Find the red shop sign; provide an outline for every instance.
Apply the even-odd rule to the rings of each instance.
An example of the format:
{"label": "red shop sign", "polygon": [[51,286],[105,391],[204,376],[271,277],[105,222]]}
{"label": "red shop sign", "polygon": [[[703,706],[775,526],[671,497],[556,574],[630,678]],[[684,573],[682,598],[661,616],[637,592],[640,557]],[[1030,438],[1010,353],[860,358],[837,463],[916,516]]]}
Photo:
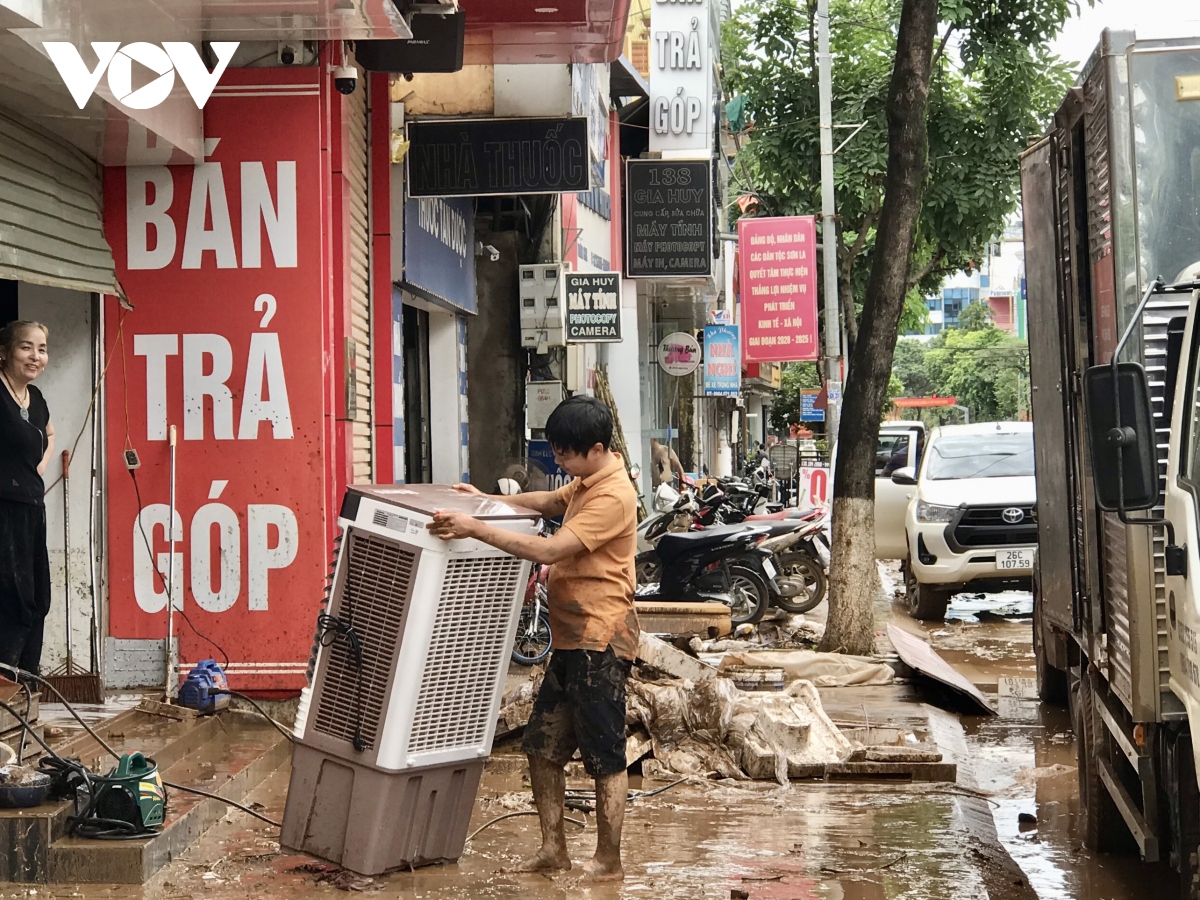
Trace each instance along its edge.
{"label": "red shop sign", "polygon": [[748,362],[812,361],[818,358],[815,238],[815,219],[811,216],[739,218],[738,275],[741,308],[740,317],[743,336],[743,361]]}
{"label": "red shop sign", "polygon": [[[229,656],[231,685],[242,690],[294,690],[302,687],[327,557],[325,518],[323,270],[319,69],[287,71],[252,69],[228,73],[205,108],[205,163],[106,169],[106,224],[122,284],[134,309],[122,312],[110,297],[106,317],[106,345],[114,354],[107,373],[108,522],[111,634],[116,638],[161,640],[165,637],[169,546],[169,427],[178,429],[173,596],[195,627],[175,616],[182,670],[202,658]],[[129,445],[142,457],[134,486],[122,456]],[[269,83],[277,86],[268,95],[248,88]]]}

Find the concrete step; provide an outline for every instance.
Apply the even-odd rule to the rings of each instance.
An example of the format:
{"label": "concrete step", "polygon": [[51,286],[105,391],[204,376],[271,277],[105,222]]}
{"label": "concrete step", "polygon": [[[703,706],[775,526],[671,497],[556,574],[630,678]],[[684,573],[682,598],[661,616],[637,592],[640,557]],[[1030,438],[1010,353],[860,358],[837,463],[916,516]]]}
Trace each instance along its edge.
{"label": "concrete step", "polygon": [[[65,833],[72,804],[60,803],[31,810],[0,810],[0,880],[30,883],[110,883],[141,884],[190,845],[207,829],[226,815],[231,807],[219,801],[168,788],[167,818],[161,831],[146,839],[131,841],[107,841],[71,837]],[[118,753],[139,750],[156,760],[164,780],[241,801],[256,785],[287,761],[290,745],[262,719],[231,710],[215,716],[180,721],[131,709],[106,723],[99,731]],[[86,760],[95,750],[95,742],[83,736],[67,748]],[[105,772],[113,765],[105,753],[102,763],[92,770]]]}

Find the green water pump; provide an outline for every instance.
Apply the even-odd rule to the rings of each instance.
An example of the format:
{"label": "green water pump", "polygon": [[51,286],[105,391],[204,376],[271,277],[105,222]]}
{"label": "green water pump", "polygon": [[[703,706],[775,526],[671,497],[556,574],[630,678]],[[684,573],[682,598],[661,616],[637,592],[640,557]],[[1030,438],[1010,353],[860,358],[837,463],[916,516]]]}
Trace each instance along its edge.
{"label": "green water pump", "polygon": [[155,761],[138,752],[122,754],[116,767],[99,781],[93,804],[96,816],[104,820],[127,822],[139,832],[146,832],[162,826],[165,816],[165,792]]}

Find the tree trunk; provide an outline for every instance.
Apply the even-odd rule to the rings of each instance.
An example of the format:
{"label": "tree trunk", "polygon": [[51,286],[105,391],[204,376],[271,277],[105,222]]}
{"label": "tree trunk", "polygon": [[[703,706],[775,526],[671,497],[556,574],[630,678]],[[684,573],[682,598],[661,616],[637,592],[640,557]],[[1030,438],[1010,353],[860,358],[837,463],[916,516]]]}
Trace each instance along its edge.
{"label": "tree trunk", "polygon": [[885,194],[865,302],[845,388],[835,473],[829,618],[820,649],[855,654],[871,654],[874,641],[874,464],[877,435],[907,289],[911,252],[922,200],[927,164],[926,108],[938,14],[938,0],[904,0],[887,106],[889,149]]}

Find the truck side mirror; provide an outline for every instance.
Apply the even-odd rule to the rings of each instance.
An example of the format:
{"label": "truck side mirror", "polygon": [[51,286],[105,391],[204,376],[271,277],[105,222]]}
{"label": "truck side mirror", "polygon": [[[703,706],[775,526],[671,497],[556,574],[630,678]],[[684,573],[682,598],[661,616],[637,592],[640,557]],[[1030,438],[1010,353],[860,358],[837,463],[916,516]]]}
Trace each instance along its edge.
{"label": "truck side mirror", "polygon": [[896,470],[892,473],[891,478],[892,482],[899,485],[913,486],[917,484],[915,467],[904,467]]}
{"label": "truck side mirror", "polygon": [[[1089,422],[1088,438],[1097,505],[1104,511],[1129,511],[1150,509],[1158,504],[1160,493],[1155,429],[1145,369],[1138,363],[1124,362],[1118,365],[1115,384],[1111,365],[1093,366],[1084,375],[1084,398]],[[1120,422],[1116,421],[1118,395],[1120,404]],[[1118,447],[1122,453],[1123,463],[1118,467]]]}

